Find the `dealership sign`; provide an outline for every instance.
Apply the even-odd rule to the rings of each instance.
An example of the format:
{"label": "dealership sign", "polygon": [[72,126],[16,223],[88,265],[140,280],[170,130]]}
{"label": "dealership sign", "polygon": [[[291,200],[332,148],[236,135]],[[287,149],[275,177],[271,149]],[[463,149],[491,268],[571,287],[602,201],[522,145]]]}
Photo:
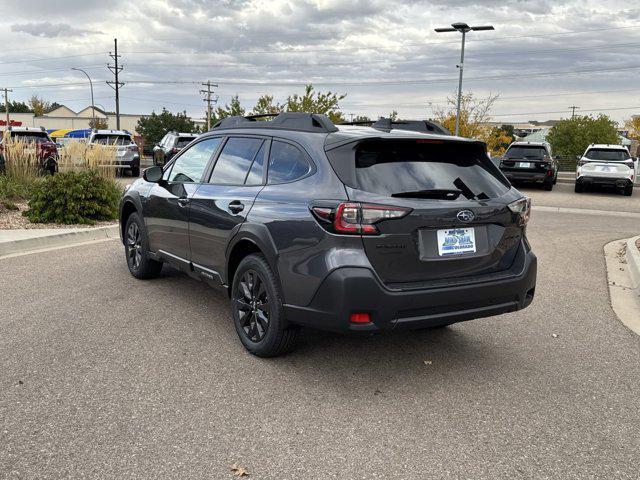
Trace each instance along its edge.
{"label": "dealership sign", "polygon": [[[18,121],[10,120],[10,126],[22,126],[22,122],[20,121]],[[7,124],[6,120],[0,120],[0,126],[6,126]]]}

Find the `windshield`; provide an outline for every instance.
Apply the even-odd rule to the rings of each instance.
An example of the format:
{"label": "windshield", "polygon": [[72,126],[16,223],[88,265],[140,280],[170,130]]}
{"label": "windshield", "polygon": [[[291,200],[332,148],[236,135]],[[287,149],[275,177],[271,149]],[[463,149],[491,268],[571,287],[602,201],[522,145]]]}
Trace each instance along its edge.
{"label": "windshield", "polygon": [[615,161],[623,161],[629,159],[630,155],[627,150],[619,149],[589,149],[586,154],[586,158],[594,160]]}
{"label": "windshield", "polygon": [[124,145],[128,145],[132,143],[131,137],[127,135],[96,135],[93,139],[92,143],[107,145],[117,145],[119,146]]}
{"label": "windshield", "polygon": [[514,146],[509,148],[505,155],[506,158],[533,158],[540,159],[549,154],[544,147],[536,146]]}
{"label": "windshield", "polygon": [[11,132],[10,138],[14,140],[26,142],[33,142],[40,143],[50,141],[48,135],[44,132]]}
{"label": "windshield", "polygon": [[[453,191],[463,191],[466,198],[494,198],[502,195],[509,190],[494,164],[490,162],[482,145],[474,143],[426,140],[367,140],[359,143],[352,154],[355,165],[354,187],[369,192],[389,196],[398,196],[403,193],[408,193],[428,199],[435,189],[446,196]],[[348,146],[337,149],[352,148]]]}
{"label": "windshield", "polygon": [[177,148],[183,148],[196,138],[197,137],[179,137],[177,142],[176,145]]}

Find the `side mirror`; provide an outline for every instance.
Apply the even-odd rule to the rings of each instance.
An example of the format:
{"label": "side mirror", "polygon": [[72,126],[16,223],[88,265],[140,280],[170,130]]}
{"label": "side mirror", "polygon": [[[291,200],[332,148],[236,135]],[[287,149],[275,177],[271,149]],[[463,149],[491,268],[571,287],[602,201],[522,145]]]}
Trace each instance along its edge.
{"label": "side mirror", "polygon": [[159,183],[161,180],[163,175],[163,171],[161,167],[157,166],[153,166],[148,168],[143,171],[143,179],[148,182],[155,183]]}
{"label": "side mirror", "polygon": [[578,162],[581,158],[581,156],[580,155],[576,155],[576,160],[578,160]]}

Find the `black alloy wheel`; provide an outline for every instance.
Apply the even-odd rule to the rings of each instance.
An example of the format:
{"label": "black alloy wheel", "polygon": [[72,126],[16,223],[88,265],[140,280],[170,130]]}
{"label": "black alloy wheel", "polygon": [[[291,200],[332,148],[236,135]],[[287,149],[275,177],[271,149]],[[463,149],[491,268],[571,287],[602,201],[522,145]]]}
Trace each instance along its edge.
{"label": "black alloy wheel", "polygon": [[144,229],[137,213],[132,213],[127,220],[124,232],[124,242],[127,265],[131,274],[135,277],[141,279],[147,279],[155,277],[160,274],[162,267],[162,262],[154,260],[150,257],[147,247],[147,242]]}
{"label": "black alloy wheel", "polygon": [[263,255],[256,253],[247,256],[241,260],[233,276],[231,291],[231,306],[235,329],[242,344],[251,354],[261,357],[275,357],[286,353],[293,349],[299,334],[299,327],[290,324],[286,321],[279,281]]}
{"label": "black alloy wheel", "polygon": [[142,239],[140,229],[137,222],[131,222],[127,230],[126,242],[125,244],[127,252],[127,259],[129,267],[134,270],[139,271],[142,260]]}
{"label": "black alloy wheel", "polygon": [[261,276],[256,270],[250,269],[245,271],[240,279],[234,302],[240,325],[246,336],[251,341],[257,343],[261,341],[267,333],[270,325],[270,305],[269,298],[264,279]]}

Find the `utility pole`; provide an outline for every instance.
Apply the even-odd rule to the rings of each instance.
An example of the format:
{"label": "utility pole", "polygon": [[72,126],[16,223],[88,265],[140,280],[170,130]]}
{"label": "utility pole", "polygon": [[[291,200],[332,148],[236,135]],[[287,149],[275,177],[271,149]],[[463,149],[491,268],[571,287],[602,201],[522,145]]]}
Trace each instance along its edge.
{"label": "utility pole", "polygon": [[7,88],[3,88],[4,94],[5,109],[6,115],[6,130],[7,132],[10,125],[10,123],[9,104],[8,99],[8,92],[12,92],[12,90]]}
{"label": "utility pole", "polygon": [[114,61],[114,65],[108,64],[108,68],[114,75],[115,79],[113,82],[109,81],[105,82],[115,90],[116,123],[116,129],[120,131],[120,120],[119,97],[119,88],[125,85],[124,83],[119,81],[119,72],[123,70],[123,67],[118,65],[118,58],[122,57],[118,53],[117,39],[114,39],[114,50],[113,55],[110,51],[109,55]]}
{"label": "utility pole", "polygon": [[581,108],[577,106],[569,106],[571,107],[567,107],[572,110],[572,114],[571,119],[574,119],[575,117],[575,110]]}
{"label": "utility pole", "polygon": [[213,91],[210,89],[213,87],[217,88],[219,86],[216,84],[212,84],[209,79],[206,83],[202,83],[203,87],[204,86],[208,88],[205,90],[200,90],[200,93],[206,94],[206,98],[202,100],[207,103],[207,131],[211,130],[211,120],[212,110],[211,106],[212,102],[212,96]]}

